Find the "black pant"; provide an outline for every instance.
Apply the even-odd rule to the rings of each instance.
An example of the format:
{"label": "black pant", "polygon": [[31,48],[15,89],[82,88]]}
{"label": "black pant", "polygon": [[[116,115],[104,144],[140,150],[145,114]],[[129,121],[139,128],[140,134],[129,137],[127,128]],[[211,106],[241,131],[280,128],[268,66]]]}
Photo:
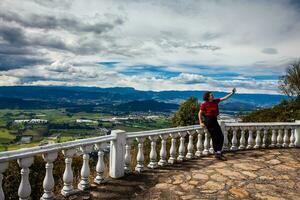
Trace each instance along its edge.
{"label": "black pant", "polygon": [[213,148],[215,152],[220,151],[221,151],[223,146],[224,138],[221,128],[218,123],[217,118],[218,117],[205,117],[205,119],[204,123],[207,129],[210,134],[211,138],[212,138]]}

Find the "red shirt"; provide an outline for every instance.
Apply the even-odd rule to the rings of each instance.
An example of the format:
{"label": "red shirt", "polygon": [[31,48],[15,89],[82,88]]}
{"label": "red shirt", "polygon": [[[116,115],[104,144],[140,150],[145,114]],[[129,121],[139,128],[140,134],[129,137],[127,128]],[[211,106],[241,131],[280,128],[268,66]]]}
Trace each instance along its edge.
{"label": "red shirt", "polygon": [[208,117],[217,117],[219,114],[219,110],[218,105],[220,101],[219,97],[218,99],[214,99],[212,102],[206,101],[201,104],[200,109],[202,111],[203,111],[205,116]]}

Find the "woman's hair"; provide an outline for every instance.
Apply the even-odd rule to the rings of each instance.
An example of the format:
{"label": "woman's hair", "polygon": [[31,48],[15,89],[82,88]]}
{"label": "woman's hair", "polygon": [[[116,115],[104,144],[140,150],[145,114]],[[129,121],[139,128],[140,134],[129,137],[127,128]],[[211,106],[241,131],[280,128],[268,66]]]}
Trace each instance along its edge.
{"label": "woman's hair", "polygon": [[212,92],[208,91],[204,93],[203,98],[204,101],[208,101],[209,99],[209,97]]}

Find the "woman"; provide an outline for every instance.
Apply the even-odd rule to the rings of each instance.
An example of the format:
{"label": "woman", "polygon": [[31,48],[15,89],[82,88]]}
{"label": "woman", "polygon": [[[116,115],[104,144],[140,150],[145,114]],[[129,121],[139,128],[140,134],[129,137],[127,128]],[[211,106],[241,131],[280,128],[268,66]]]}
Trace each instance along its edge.
{"label": "woman", "polygon": [[222,150],[224,138],[222,131],[219,125],[217,119],[218,114],[219,116],[219,110],[218,106],[219,102],[221,102],[228,99],[229,98],[236,92],[236,88],[233,88],[231,93],[222,98],[219,98],[215,99],[212,92],[206,92],[203,97],[204,102],[201,104],[200,109],[198,114],[200,126],[203,128],[206,127],[212,139],[213,147],[215,154],[216,159],[225,160],[227,159],[222,155]]}

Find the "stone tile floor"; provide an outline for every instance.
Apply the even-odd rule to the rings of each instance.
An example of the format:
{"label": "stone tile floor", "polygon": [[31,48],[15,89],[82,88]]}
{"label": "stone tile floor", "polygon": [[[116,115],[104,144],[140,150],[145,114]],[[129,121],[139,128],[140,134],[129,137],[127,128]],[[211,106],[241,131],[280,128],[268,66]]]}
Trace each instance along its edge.
{"label": "stone tile floor", "polygon": [[264,150],[251,150],[226,153],[227,161],[220,161],[211,156],[198,158],[162,168],[154,170],[147,170],[140,174],[133,174],[117,180],[110,180],[105,184],[101,186],[92,186],[88,199],[117,199],[152,200],[157,199],[166,200],[181,199],[186,200],[191,199],[195,200],[200,199],[268,199],[272,200],[279,199],[300,199],[300,149],[268,149]]}

